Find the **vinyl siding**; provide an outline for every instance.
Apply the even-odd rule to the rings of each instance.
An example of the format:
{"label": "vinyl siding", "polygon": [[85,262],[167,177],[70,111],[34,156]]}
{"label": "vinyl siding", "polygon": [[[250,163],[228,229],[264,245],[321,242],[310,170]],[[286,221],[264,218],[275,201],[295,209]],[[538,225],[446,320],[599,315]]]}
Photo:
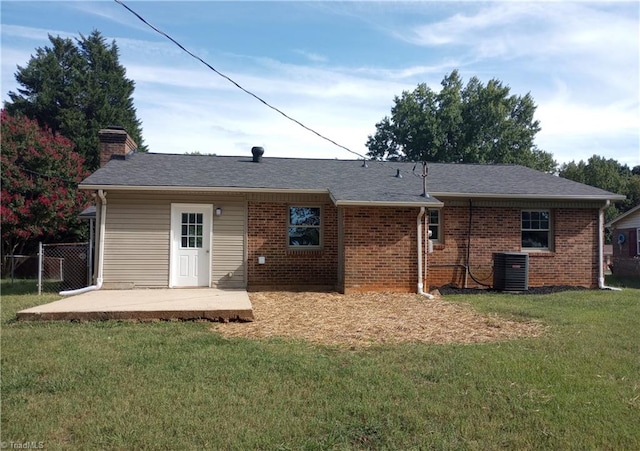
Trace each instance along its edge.
{"label": "vinyl siding", "polygon": [[615,229],[619,229],[640,228],[640,211],[637,211],[622,219],[615,223]]}
{"label": "vinyl siding", "polygon": [[209,204],[222,209],[222,216],[213,216],[213,237],[211,257],[212,286],[223,288],[244,288],[246,284],[245,250],[246,246],[246,202],[242,196],[214,196],[206,194],[113,192],[107,194],[107,204],[104,267],[104,280],[105,288],[160,288],[169,286],[171,211],[171,203],[180,203]]}
{"label": "vinyl siding", "polygon": [[212,267],[212,285],[221,288],[246,288],[245,254],[246,232],[246,203],[232,203],[228,202],[217,206],[222,208],[222,215],[213,217]]}

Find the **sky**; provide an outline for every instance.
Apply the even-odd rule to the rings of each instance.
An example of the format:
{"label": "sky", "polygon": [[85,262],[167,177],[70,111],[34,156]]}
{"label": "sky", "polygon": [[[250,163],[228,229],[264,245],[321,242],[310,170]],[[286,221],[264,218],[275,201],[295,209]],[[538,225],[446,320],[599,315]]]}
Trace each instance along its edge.
{"label": "sky", "polygon": [[1,80],[2,100],[19,87],[14,78],[18,65],[25,66],[37,48],[49,45],[48,34],[73,38],[98,30],[110,41],[115,39],[127,77],[135,81],[134,103],[149,151],[160,153],[200,152],[221,155],[250,155],[251,146],[264,146],[265,156],[352,159],[367,153],[366,138],[376,132],[375,124],[390,114],[394,98],[424,82],[437,92],[443,78],[457,68],[465,84],[473,75],[484,83],[497,77],[517,95],[531,94],[537,106],[535,117],[542,127],[535,140],[538,148],[552,153],[558,163],[585,160],[596,154],[632,166],[640,165],[640,2],[557,2],[547,1],[459,2],[447,1],[399,2],[319,2],[123,1],[132,9],[240,85],[307,126],[353,151],[343,150],[290,121],[242,91],[175,46],[114,1],[37,2],[1,0]]}

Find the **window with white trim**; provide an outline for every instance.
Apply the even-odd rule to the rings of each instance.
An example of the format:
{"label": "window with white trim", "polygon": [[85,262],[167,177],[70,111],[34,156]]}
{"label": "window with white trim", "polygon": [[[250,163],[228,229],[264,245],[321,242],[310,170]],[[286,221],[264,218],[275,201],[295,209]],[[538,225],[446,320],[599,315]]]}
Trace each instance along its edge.
{"label": "window with white trim", "polygon": [[435,242],[440,242],[441,238],[440,210],[434,209],[430,209],[428,212],[428,229],[432,232],[430,239]]}
{"label": "window with white trim", "polygon": [[549,210],[523,210],[521,213],[521,245],[523,250],[550,250],[552,247],[551,232],[551,216]]}
{"label": "window with white trim", "polygon": [[288,234],[288,246],[294,248],[317,248],[321,246],[321,207],[295,206],[289,206]]}

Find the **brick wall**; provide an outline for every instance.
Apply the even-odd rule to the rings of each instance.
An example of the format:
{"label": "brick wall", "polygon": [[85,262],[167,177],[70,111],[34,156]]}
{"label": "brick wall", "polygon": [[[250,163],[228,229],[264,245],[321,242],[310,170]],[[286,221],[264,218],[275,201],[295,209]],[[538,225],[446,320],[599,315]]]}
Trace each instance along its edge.
{"label": "brick wall", "polygon": [[[345,292],[385,291],[415,292],[417,280],[416,220],[418,208],[364,207],[341,207],[342,249],[338,250],[338,210],[331,202],[322,203],[323,247],[318,250],[291,250],[287,245],[288,202],[248,202],[248,288],[252,290],[263,289],[338,289]],[[549,252],[530,252],[529,285],[533,287],[551,285],[597,286],[598,268],[598,209],[551,208],[554,250]],[[474,207],[471,236],[470,269],[474,276],[482,282],[492,285],[493,280],[493,252],[521,252],[520,208],[490,207]],[[465,282],[469,217],[469,207],[445,207],[442,212],[443,239],[426,258],[425,266],[427,270],[426,287],[441,286],[448,284],[463,286]],[[480,286],[468,276],[466,282],[468,287]],[[265,265],[258,265],[258,256],[265,256]],[[344,257],[344,265],[338,265],[339,253]]]}
{"label": "brick wall", "polygon": [[361,207],[349,207],[343,209],[343,233],[344,277],[341,289],[345,292],[384,291],[415,292],[417,283],[416,220],[419,209],[415,208]]}
{"label": "brick wall", "polygon": [[[289,203],[281,202],[257,202],[251,201],[248,205],[248,290],[271,289],[334,289],[337,283],[338,266],[337,261],[337,208],[330,203],[322,203],[322,248],[317,250],[296,250],[288,248],[288,213]],[[258,264],[258,256],[264,256],[266,261],[263,265]],[[305,206],[308,204],[298,202],[294,205]],[[313,202],[310,206],[320,205]]]}
{"label": "brick wall", "polygon": [[[598,237],[597,233],[598,209],[579,209],[557,208],[551,210],[553,229],[554,249],[550,252],[529,252],[529,286],[560,285],[571,285],[592,287],[597,285],[598,269]],[[521,252],[521,208],[487,207],[474,207],[471,235],[470,270],[477,279],[484,283],[491,284],[493,279],[492,266],[492,256],[494,252]],[[442,212],[443,243],[435,245],[433,253],[427,256],[428,261],[427,286],[440,286],[448,284],[463,286],[465,282],[465,266],[467,255],[467,237],[469,225],[469,206],[465,207],[445,207]],[[466,277],[467,286],[472,287],[480,286],[470,277]]]}

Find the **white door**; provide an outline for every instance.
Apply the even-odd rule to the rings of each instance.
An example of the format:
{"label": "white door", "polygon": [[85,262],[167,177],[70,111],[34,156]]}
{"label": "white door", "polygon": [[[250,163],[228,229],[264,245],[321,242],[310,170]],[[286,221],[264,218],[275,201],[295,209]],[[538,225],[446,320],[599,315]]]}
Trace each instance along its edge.
{"label": "white door", "polygon": [[171,262],[170,287],[187,287],[210,286],[211,260],[210,250],[211,246],[211,228],[213,207],[209,205],[187,204],[172,204],[171,247]]}

